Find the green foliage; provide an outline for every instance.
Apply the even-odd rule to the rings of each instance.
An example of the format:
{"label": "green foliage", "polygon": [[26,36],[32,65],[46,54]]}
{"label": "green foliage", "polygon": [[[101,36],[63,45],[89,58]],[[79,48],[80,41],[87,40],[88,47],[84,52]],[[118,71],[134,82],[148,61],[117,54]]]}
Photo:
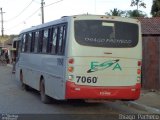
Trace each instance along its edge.
{"label": "green foliage", "polygon": [[4,41],[9,39],[9,36],[7,35],[2,36],[4,37],[0,36],[0,41]]}
{"label": "green foliage", "polygon": [[132,17],[130,18],[137,17],[147,17],[147,14],[142,11],[138,10],[130,10],[126,11],[126,17]]}
{"label": "green foliage", "polygon": [[114,10],[110,10],[110,12],[106,12],[105,14],[109,16],[115,16],[128,17],[132,17],[130,18],[137,17],[147,17],[147,14],[142,11],[138,10],[129,10],[125,11],[119,10],[116,8],[112,9]]}
{"label": "green foliage", "polygon": [[129,6],[135,6],[138,8],[135,10],[128,10],[126,14],[127,17],[145,17],[148,15],[142,11],[139,10],[139,6],[140,7],[146,8],[146,3],[143,2],[143,0],[131,0],[131,5]]}
{"label": "green foliage", "polygon": [[137,6],[137,11],[139,8],[140,7],[146,8],[146,4],[142,1],[144,0],[131,0],[131,5],[129,6]]}
{"label": "green foliage", "polygon": [[[141,7],[146,8],[146,4],[142,1],[144,0],[131,0],[131,5],[129,6],[137,6],[137,9],[133,10],[127,10],[125,11],[119,10],[116,8],[115,7],[112,11],[111,9],[110,12],[106,12],[105,14],[109,16],[114,16],[129,17],[147,17],[147,14],[144,12],[140,10],[138,10],[140,6]],[[160,0],[156,0],[159,1],[160,1]]]}
{"label": "green foliage", "polygon": [[123,16],[124,13],[125,15],[125,12],[121,10],[119,10],[116,8],[112,9],[114,10],[110,10],[110,12],[106,12],[105,14],[109,16]]}
{"label": "green foliage", "polygon": [[160,16],[160,0],[153,0],[153,4],[151,9],[151,13],[153,17],[157,17]]}
{"label": "green foliage", "polygon": [[0,36],[0,45],[3,43],[7,42],[12,41],[14,37],[17,37],[17,35],[6,35],[2,36],[4,37]]}

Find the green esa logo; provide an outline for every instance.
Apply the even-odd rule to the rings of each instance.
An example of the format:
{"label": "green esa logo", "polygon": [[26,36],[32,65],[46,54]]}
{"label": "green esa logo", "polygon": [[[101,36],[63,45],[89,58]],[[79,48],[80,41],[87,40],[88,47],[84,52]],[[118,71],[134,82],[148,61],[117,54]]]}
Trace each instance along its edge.
{"label": "green esa logo", "polygon": [[91,62],[90,65],[90,69],[86,72],[88,73],[95,72],[100,70],[104,70],[104,69],[112,67],[112,70],[120,70],[121,72],[122,69],[119,63],[118,64],[119,60],[119,59],[115,60],[112,60],[106,61],[102,63],[96,62]]}

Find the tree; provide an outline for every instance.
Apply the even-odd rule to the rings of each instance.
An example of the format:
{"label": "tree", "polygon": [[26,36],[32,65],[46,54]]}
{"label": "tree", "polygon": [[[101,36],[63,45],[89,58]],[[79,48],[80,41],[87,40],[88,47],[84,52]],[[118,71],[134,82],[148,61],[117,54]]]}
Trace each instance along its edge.
{"label": "tree", "polygon": [[134,10],[130,10],[126,12],[126,16],[129,17],[145,17],[148,15],[142,11],[139,10],[139,6],[140,7],[146,8],[146,4],[142,1],[144,0],[131,0],[131,5],[129,6],[134,6],[138,7]]}
{"label": "tree", "polygon": [[114,10],[110,10],[110,12],[106,12],[105,14],[109,16],[123,16],[123,15],[125,12],[121,10],[119,10],[116,8],[112,9]]}
{"label": "tree", "polygon": [[139,6],[140,7],[146,8],[146,4],[142,1],[144,0],[131,0],[131,5],[129,6],[137,6],[137,11],[139,10]]}
{"label": "tree", "polygon": [[153,17],[155,17],[160,16],[160,0],[153,0],[153,4],[151,9],[151,13]]}
{"label": "tree", "polygon": [[146,17],[148,15],[142,11],[138,10],[128,10],[127,12],[126,10],[126,15],[124,16],[129,17],[133,17],[131,18],[136,17]]}

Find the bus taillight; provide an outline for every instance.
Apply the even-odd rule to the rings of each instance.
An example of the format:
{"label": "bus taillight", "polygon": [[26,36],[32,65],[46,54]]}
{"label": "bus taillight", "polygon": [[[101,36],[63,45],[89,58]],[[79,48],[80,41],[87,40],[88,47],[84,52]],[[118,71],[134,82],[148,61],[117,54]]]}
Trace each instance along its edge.
{"label": "bus taillight", "polygon": [[137,74],[140,75],[141,75],[141,69],[137,69]]}
{"label": "bus taillight", "polygon": [[68,67],[68,72],[73,72],[74,68],[72,67]]}
{"label": "bus taillight", "polygon": [[142,61],[138,61],[137,65],[138,63],[138,66],[142,66]]}
{"label": "bus taillight", "polygon": [[74,63],[74,59],[72,58],[71,57],[68,61],[69,64],[73,64]]}
{"label": "bus taillight", "polygon": [[139,68],[137,70],[137,74],[140,75],[141,75],[141,71],[142,61],[138,61],[137,64]]}
{"label": "bus taillight", "polygon": [[141,76],[142,70],[141,72],[142,61],[138,61],[137,64],[138,67],[137,72],[137,83],[140,83],[141,81]]}
{"label": "bus taillight", "polygon": [[74,69],[73,65],[74,63],[74,59],[73,58],[69,58],[68,61],[69,65],[68,68],[68,72],[71,72],[72,73]]}

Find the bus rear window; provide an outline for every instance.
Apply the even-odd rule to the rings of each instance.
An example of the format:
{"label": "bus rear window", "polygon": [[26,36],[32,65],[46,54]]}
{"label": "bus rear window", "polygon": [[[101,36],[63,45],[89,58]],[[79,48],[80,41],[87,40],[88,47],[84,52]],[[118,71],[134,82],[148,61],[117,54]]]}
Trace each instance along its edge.
{"label": "bus rear window", "polygon": [[76,40],[79,44],[87,46],[102,47],[122,48],[135,47],[138,43],[139,34],[138,25],[136,24],[124,22],[113,21],[109,21],[91,20],[77,20],[74,22],[75,38]]}

